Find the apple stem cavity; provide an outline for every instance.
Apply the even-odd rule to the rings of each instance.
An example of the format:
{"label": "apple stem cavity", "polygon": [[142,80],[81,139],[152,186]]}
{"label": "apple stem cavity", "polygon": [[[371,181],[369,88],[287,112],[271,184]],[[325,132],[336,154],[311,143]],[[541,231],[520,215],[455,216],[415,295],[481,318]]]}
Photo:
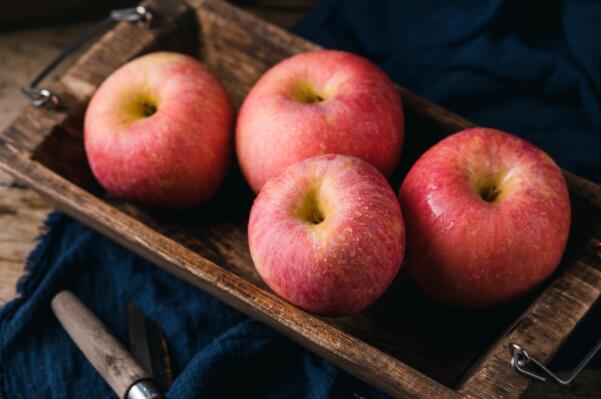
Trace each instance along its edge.
{"label": "apple stem cavity", "polygon": [[157,109],[156,105],[146,101],[143,101],[141,104],[142,115],[145,117],[149,117],[156,113]]}
{"label": "apple stem cavity", "polygon": [[500,193],[500,190],[494,185],[486,185],[481,189],[479,193],[482,199],[487,202],[494,202],[498,197]]}
{"label": "apple stem cavity", "polygon": [[309,189],[306,193],[299,210],[297,214],[299,218],[308,223],[314,225],[319,225],[325,220],[325,216],[321,209],[318,199],[318,190],[314,189]]}
{"label": "apple stem cavity", "polygon": [[309,219],[310,222],[316,225],[317,225],[324,221],[325,218],[324,217],[319,210],[316,209],[311,212],[308,219]]}
{"label": "apple stem cavity", "polygon": [[326,98],[320,94],[316,91],[313,85],[307,82],[300,82],[295,88],[292,94],[292,98],[296,101],[303,104],[311,104],[323,102]]}

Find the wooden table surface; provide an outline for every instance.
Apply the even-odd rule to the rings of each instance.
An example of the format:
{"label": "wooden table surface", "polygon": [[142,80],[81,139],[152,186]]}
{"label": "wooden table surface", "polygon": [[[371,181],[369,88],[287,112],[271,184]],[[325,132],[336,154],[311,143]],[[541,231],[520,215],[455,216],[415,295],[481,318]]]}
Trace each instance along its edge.
{"label": "wooden table surface", "polygon": [[[80,24],[0,32],[0,129],[4,129],[27,103],[18,92],[19,88],[24,85],[62,48],[83,32],[90,24]],[[24,272],[24,263],[28,253],[35,247],[35,239],[40,233],[43,222],[53,208],[30,189],[16,182],[6,174],[0,171],[0,225],[4,227],[0,228],[0,306],[15,297],[15,285]],[[601,398],[601,370],[585,370],[569,389],[560,388],[552,384],[533,384],[526,393],[525,398],[573,399],[580,398]],[[294,0],[282,6],[281,2],[260,0],[244,2],[246,8],[262,17],[287,28],[291,26],[300,19],[316,0]]]}

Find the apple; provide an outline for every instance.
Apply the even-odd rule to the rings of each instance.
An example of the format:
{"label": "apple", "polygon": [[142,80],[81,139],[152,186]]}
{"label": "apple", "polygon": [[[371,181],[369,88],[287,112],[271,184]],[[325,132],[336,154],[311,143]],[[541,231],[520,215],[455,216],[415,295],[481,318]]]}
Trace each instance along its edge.
{"label": "apple", "polygon": [[342,51],[321,50],[295,55],[277,64],[264,74],[249,92],[240,109],[236,129],[236,151],[243,174],[254,191],[258,193],[266,181],[288,166],[298,161],[318,155],[332,153],[356,156],[370,163],[387,176],[394,170],[400,156],[404,131],[404,117],[398,93],[384,72],[367,59]]}
{"label": "apple", "polygon": [[231,151],[232,107],[224,88],[205,66],[195,59],[182,54],[166,52],[158,52],[142,56],[122,66],[108,77],[93,95],[85,114],[84,131],[85,149],[92,172],[105,190],[119,197],[162,208],[190,208],[206,200],[217,190],[227,171]]}
{"label": "apple", "polygon": [[568,239],[571,215],[568,191],[561,171],[551,158],[535,146],[511,134],[488,128],[471,128],[447,137],[424,153],[410,170],[401,187],[399,195],[407,227],[407,270],[416,285],[434,299],[456,307],[479,308],[501,304],[524,294],[535,287],[552,274],[560,262]]}
{"label": "apple", "polygon": [[374,302],[388,287],[397,273],[404,255],[405,237],[404,223],[398,201],[387,181],[374,167],[356,157],[328,154],[307,159],[293,164],[268,181],[254,202],[249,219],[248,232],[250,252],[257,270],[264,281],[274,292],[295,305],[316,313],[335,316],[358,312]]}

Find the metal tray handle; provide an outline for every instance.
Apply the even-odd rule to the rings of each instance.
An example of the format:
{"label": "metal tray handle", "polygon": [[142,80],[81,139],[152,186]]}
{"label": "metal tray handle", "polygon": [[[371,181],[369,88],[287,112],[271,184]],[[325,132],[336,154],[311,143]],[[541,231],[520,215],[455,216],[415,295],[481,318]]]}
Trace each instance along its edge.
{"label": "metal tray handle", "polygon": [[[534,381],[545,382],[549,379],[557,384],[565,387],[569,385],[580,373],[601,349],[601,339],[599,339],[592,349],[588,352],[572,372],[565,378],[561,378],[551,371],[544,365],[536,359],[529,356],[526,350],[516,343],[511,343],[509,350],[512,356],[511,361],[511,367],[519,374],[529,378]],[[593,246],[593,250],[596,256],[601,259],[601,242],[596,242]]]}
{"label": "metal tray handle", "polygon": [[54,109],[60,105],[60,100],[57,95],[47,89],[38,87],[38,85],[47,75],[71,54],[77,50],[83,45],[88,42],[112,24],[121,21],[133,22],[142,27],[146,27],[150,26],[153,16],[150,10],[143,6],[136,6],[138,7],[115,10],[111,11],[109,16],[94,25],[75,41],[64,49],[52,60],[34,77],[29,86],[21,88],[21,92],[30,102],[33,106]]}
{"label": "metal tray handle", "polygon": [[511,365],[514,370],[521,375],[525,376],[535,381],[541,382],[545,382],[549,379],[559,385],[564,386],[568,386],[579,374],[599,351],[601,348],[601,338],[592,349],[580,362],[575,369],[571,372],[567,378],[562,379],[537,360],[529,356],[527,352],[518,344],[512,343],[510,349],[512,354]]}

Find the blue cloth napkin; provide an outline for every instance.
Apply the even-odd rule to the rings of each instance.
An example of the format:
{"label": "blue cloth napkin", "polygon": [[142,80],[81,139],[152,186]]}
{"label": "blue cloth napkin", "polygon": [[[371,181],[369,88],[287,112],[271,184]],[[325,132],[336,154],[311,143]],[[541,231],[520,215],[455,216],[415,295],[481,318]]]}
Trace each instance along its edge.
{"label": "blue cloth napkin", "polygon": [[[396,82],[480,124],[505,129],[534,142],[551,154],[561,166],[601,183],[601,3],[596,1],[478,1],[377,1],[336,0],[326,2],[308,15],[294,31],[327,47],[345,49],[367,56],[383,67]],[[341,371],[269,329],[172,276],[66,216],[56,212],[50,216],[40,243],[27,262],[28,275],[17,285],[21,297],[3,307],[0,313],[0,398],[111,398],[110,390],[64,332],[49,309],[49,301],[58,290],[71,289],[123,342],[127,342],[126,303],[133,302],[163,327],[169,341],[176,378],[167,396],[173,398],[255,397],[260,398],[380,398],[386,395]],[[407,152],[411,151],[411,132],[407,132]]]}

